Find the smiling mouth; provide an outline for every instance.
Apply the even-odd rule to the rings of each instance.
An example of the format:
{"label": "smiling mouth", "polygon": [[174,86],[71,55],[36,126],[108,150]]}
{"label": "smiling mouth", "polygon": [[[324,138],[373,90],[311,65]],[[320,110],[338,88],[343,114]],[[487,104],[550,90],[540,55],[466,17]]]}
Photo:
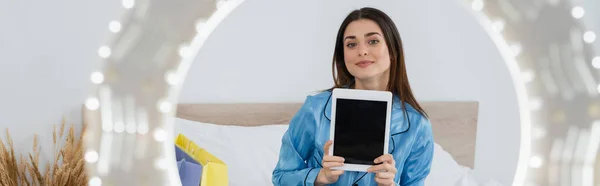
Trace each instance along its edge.
{"label": "smiling mouth", "polygon": [[373,61],[372,61],[365,60],[361,61],[355,64],[358,66],[362,68],[366,68],[367,67],[374,63]]}

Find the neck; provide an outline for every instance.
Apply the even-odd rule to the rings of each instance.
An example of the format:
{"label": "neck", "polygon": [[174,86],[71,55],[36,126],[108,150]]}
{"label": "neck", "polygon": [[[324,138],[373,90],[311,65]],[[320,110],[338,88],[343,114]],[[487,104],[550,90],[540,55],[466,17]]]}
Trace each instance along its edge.
{"label": "neck", "polygon": [[354,88],[357,89],[367,90],[371,90],[386,91],[389,79],[385,77],[374,77],[376,78],[362,79],[355,79],[355,84]]}

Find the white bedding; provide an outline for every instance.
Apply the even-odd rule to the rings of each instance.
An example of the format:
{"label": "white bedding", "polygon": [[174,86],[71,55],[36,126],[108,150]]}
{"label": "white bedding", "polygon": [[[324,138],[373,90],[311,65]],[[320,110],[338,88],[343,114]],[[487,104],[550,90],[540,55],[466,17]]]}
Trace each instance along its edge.
{"label": "white bedding", "polygon": [[[271,174],[277,162],[282,135],[287,130],[287,125],[271,125],[256,127],[225,126],[196,122],[178,118],[175,121],[175,130],[176,134],[181,133],[200,146],[221,159],[227,164],[229,171],[229,184],[232,186],[239,186],[254,185],[258,186],[267,185],[273,185],[271,181]],[[473,186],[477,185],[488,186],[495,186],[502,185],[492,180],[481,181],[473,174],[471,169],[457,164],[452,157],[436,143],[433,163],[431,172],[425,183],[426,186],[442,186],[446,185],[455,186]]]}

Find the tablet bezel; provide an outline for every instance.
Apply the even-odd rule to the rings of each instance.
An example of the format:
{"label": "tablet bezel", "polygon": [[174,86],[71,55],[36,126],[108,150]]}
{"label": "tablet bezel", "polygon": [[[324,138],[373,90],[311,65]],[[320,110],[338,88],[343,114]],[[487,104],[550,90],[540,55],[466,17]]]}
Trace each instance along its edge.
{"label": "tablet bezel", "polygon": [[[384,148],[382,154],[387,154],[389,151],[390,125],[391,119],[392,97],[392,93],[388,91],[362,90],[341,88],[337,88],[332,91],[332,100],[330,130],[330,139],[333,143],[330,148],[328,156],[334,156],[333,152],[335,147],[335,127],[336,115],[337,99],[340,98],[346,99],[361,100],[380,101],[387,102],[386,122],[385,131]],[[340,170],[366,172],[369,167],[374,165],[356,164],[344,163],[344,165],[340,167],[335,167],[331,169]]]}

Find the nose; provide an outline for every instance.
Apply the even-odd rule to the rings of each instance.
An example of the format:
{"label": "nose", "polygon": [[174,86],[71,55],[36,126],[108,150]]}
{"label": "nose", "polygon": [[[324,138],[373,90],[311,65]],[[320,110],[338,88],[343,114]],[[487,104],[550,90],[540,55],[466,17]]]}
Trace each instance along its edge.
{"label": "nose", "polygon": [[358,49],[359,56],[364,56],[368,55],[368,51],[366,46],[360,45],[359,44]]}

